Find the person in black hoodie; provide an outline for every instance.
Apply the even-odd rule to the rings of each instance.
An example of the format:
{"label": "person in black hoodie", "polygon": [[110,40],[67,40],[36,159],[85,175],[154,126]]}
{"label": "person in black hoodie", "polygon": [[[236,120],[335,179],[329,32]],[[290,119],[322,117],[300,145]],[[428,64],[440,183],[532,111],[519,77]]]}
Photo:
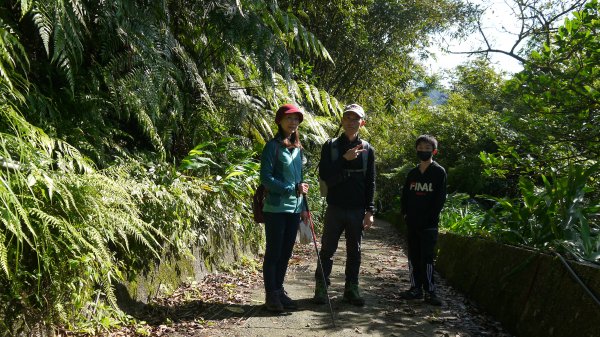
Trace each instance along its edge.
{"label": "person in black hoodie", "polygon": [[365,302],[359,291],[359,272],[361,261],[361,244],[363,232],[371,227],[374,221],[375,206],[374,202],[375,184],[375,153],[373,147],[367,142],[359,137],[359,130],[365,123],[365,112],[359,104],[351,104],[345,107],[341,123],[344,133],[337,138],[326,142],[322,147],[319,169],[319,176],[327,184],[327,206],[325,215],[320,256],[323,270],[318,265],[315,274],[315,290],[314,303],[323,304],[327,301],[326,288],[330,283],[329,278],[333,264],[333,257],[337,249],[341,234],[345,232],[346,246],[345,287],[343,297],[345,301],[357,306],[363,306]]}
{"label": "person in black hoodie", "polygon": [[437,154],[437,141],[432,135],[420,135],[416,141],[416,151],[420,161],[419,165],[411,170],[408,175],[402,191],[401,206],[401,212],[407,225],[408,259],[411,287],[407,290],[400,293],[401,298],[410,300],[423,299],[423,289],[425,292],[425,301],[433,305],[442,305],[441,301],[437,296],[435,290],[434,269],[435,245],[437,241],[439,217],[446,199],[446,181],[447,177],[445,169],[433,160],[433,155]]}

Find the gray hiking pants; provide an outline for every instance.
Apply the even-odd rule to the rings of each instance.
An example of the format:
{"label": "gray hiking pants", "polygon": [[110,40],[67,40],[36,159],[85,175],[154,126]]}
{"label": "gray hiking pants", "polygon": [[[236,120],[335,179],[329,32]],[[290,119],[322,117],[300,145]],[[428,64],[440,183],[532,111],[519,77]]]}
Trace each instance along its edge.
{"label": "gray hiking pants", "polygon": [[[361,209],[346,210],[335,206],[328,205],[325,215],[323,235],[321,241],[322,245],[320,253],[320,256],[323,267],[323,272],[325,276],[327,284],[331,284],[329,278],[333,265],[333,257],[338,247],[338,243],[342,233],[345,232],[347,258],[345,269],[345,279],[346,283],[354,283],[358,284],[358,278],[361,261],[361,245],[363,230],[363,222],[365,210]],[[314,276],[316,280],[324,280],[318,265]]]}

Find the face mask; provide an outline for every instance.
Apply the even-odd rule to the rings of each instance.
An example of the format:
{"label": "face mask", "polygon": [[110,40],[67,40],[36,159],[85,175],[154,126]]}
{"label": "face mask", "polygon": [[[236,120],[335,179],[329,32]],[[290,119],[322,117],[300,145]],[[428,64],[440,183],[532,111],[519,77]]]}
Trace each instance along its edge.
{"label": "face mask", "polygon": [[421,161],[425,161],[429,160],[432,156],[432,152],[430,151],[417,151],[417,155]]}

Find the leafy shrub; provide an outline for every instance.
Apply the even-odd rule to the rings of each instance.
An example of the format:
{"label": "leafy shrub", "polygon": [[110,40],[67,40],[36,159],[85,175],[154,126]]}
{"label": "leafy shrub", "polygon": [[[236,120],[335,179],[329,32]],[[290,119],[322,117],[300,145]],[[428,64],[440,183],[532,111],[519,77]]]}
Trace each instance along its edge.
{"label": "leafy shrub", "polygon": [[3,165],[0,171],[0,199],[3,205],[0,227],[0,329],[17,333],[29,331],[31,322],[38,322],[41,326],[60,323],[78,331],[93,332],[129,319],[117,309],[112,283],[145,272],[164,255],[191,256],[192,246],[200,246],[203,259],[209,267],[222,259],[225,251],[250,247],[257,251],[262,241],[262,228],[251,222],[248,203],[259,166],[250,155],[233,147],[235,155],[225,154],[217,171],[196,176],[185,176],[170,164],[144,164],[134,159],[123,160],[103,171],[96,171],[77,150],[48,136],[28,123],[12,107],[0,107],[1,118],[9,130],[0,133],[0,155]]}
{"label": "leafy shrub", "polygon": [[250,203],[254,189],[258,182],[259,164],[254,158],[256,153],[244,149],[239,143],[239,139],[226,137],[214,142],[205,142],[198,145],[183,159],[180,168],[197,179],[197,183],[208,192],[207,197],[203,201],[203,211],[200,222],[206,230],[206,237],[203,237],[206,257],[205,261],[210,263],[218,260],[224,249],[229,248],[239,249],[241,245],[252,247],[256,252],[262,242],[262,227],[253,223]]}
{"label": "leafy shrub", "polygon": [[554,249],[568,252],[578,259],[596,262],[600,261],[600,226],[597,222],[597,214],[600,209],[600,205],[597,201],[589,200],[584,196],[592,190],[588,185],[594,174],[598,172],[599,164],[590,167],[570,166],[563,176],[553,173],[548,177],[542,174],[541,179],[543,186],[537,187],[530,178],[521,177],[518,184],[521,194],[520,198],[511,199],[489,197],[498,203],[489,210],[483,222],[483,227],[490,231],[493,235],[508,243],[521,244],[542,249]]}
{"label": "leafy shrub", "polygon": [[[27,328],[26,322],[67,322],[84,318],[81,311],[89,309],[94,297],[100,297],[116,308],[116,302],[112,288],[113,280],[121,278],[123,261],[117,255],[147,256],[149,252],[158,255],[162,235],[158,230],[140,218],[140,211],[124,184],[96,171],[79,152],[67,144],[49,137],[45,133],[26,122],[21,115],[8,106],[1,106],[0,113],[6,128],[0,132],[0,157],[14,164],[13,169],[5,165],[0,172],[0,199],[4,205],[0,225],[0,296],[0,313],[3,328],[17,332]],[[131,250],[134,242],[144,249]]]}
{"label": "leafy shrub", "polygon": [[469,197],[469,195],[462,193],[456,193],[448,196],[444,207],[440,216],[440,228],[458,234],[468,236],[490,236],[482,230],[481,223],[484,217],[485,212],[477,201]]}
{"label": "leafy shrub", "polygon": [[518,187],[521,196],[516,198],[501,198],[485,196],[495,204],[487,211],[463,194],[450,195],[441,216],[440,227],[460,235],[490,237],[504,243],[527,246],[543,250],[555,250],[567,253],[577,259],[598,263],[600,259],[600,227],[598,220],[600,204],[592,198],[586,198],[586,194],[593,190],[588,186],[594,181],[593,176],[598,173],[599,164],[587,168],[576,166],[570,167],[563,177],[553,172],[549,177],[541,176],[542,186],[536,186],[531,179],[523,177],[519,179]]}

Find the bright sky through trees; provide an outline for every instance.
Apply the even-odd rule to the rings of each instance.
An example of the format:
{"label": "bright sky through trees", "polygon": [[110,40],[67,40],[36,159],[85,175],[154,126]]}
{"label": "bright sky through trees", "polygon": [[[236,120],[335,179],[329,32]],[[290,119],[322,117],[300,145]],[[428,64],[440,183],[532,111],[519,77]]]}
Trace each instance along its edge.
{"label": "bright sky through trees", "polygon": [[[506,50],[510,50],[516,40],[516,34],[520,28],[518,20],[508,4],[503,0],[488,0],[486,1],[476,0],[472,2],[481,6],[486,9],[482,22],[482,28],[491,47],[495,49]],[[435,55],[425,63],[431,73],[447,70],[451,69],[476,57],[476,55],[458,54],[457,53],[474,51],[485,48],[485,42],[480,32],[476,31],[467,38],[463,40],[450,40],[439,37],[435,38],[436,43],[428,50]],[[510,73],[515,73],[522,70],[522,66],[518,60],[500,53],[490,53],[490,59],[498,70]],[[446,48],[448,52],[444,51]]]}

